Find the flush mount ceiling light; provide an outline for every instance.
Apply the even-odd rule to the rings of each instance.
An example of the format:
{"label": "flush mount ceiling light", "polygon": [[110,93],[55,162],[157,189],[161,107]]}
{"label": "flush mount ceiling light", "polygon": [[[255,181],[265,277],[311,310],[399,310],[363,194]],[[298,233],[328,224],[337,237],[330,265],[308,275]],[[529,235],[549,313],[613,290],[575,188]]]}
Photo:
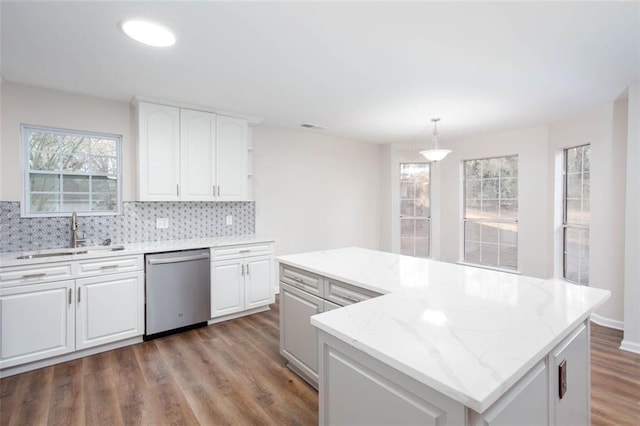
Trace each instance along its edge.
{"label": "flush mount ceiling light", "polygon": [[448,154],[452,152],[451,150],[442,149],[438,149],[438,137],[437,124],[440,118],[433,118],[430,120],[434,123],[433,138],[432,145],[432,149],[420,151],[420,154],[424,156],[428,160],[433,163],[440,161],[445,158]]}
{"label": "flush mount ceiling light", "polygon": [[137,41],[151,46],[160,47],[168,47],[174,45],[176,41],[175,34],[168,28],[159,24],[148,21],[140,20],[126,20],[121,23],[121,28],[124,33],[131,38]]}

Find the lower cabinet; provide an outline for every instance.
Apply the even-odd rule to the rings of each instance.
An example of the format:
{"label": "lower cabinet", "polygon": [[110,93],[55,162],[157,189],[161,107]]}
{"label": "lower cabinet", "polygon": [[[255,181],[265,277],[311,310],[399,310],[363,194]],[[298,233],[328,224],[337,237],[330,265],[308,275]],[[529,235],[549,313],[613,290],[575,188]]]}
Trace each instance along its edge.
{"label": "lower cabinet", "polygon": [[548,394],[548,366],[544,360],[531,370],[502,397],[482,414],[472,411],[470,415],[471,425],[476,426],[543,425],[548,424],[549,401]]}
{"label": "lower cabinet", "polygon": [[[5,278],[0,289],[0,370],[54,357],[143,335],[144,331],[144,275],[141,256],[115,257],[54,265],[21,268],[10,267],[2,270]],[[39,271],[51,270],[80,270],[74,274],[67,274],[79,278],[55,281],[54,275]],[[14,275],[23,278],[14,280]]]}
{"label": "lower cabinet", "polygon": [[246,257],[224,260],[214,260],[211,265],[211,318],[215,318],[238,313],[274,303],[274,262],[273,255],[263,255],[254,257]]}
{"label": "lower cabinet", "polygon": [[288,361],[287,366],[314,387],[318,388],[318,331],[310,322],[311,316],[335,309],[380,295],[374,292],[318,275],[314,273],[287,265],[280,264],[280,352]]}
{"label": "lower cabinet", "polygon": [[243,259],[236,260],[228,260],[212,262],[211,267],[211,317],[214,318],[220,316],[241,312],[244,308],[244,276],[242,275]]}
{"label": "lower cabinet", "polygon": [[481,426],[546,425],[590,425],[589,358],[589,324],[587,320],[545,356],[518,381],[487,409],[480,413],[454,400],[323,331],[318,331],[319,349],[319,413],[321,425],[340,424],[427,424]]}
{"label": "lower cabinet", "polygon": [[310,317],[323,311],[324,300],[287,284],[281,283],[280,300],[280,315],[287,320],[281,322],[280,331],[280,345],[281,353],[289,362],[288,366],[317,388],[318,376],[318,357],[317,329],[310,322]]}
{"label": "lower cabinet", "polygon": [[141,335],[144,331],[144,276],[143,272],[133,272],[76,280],[76,301],[77,305],[76,324],[76,350],[83,349]]}
{"label": "lower cabinet", "polygon": [[75,320],[75,305],[72,300],[75,289],[75,282],[70,280],[39,284],[34,284],[0,289],[0,368],[5,368],[29,362],[73,352],[75,348],[74,334]]}
{"label": "lower cabinet", "polygon": [[556,425],[581,424],[590,424],[590,342],[588,326],[581,325],[576,331],[553,351],[550,357],[551,381],[550,395],[553,401],[552,408],[552,416]]}

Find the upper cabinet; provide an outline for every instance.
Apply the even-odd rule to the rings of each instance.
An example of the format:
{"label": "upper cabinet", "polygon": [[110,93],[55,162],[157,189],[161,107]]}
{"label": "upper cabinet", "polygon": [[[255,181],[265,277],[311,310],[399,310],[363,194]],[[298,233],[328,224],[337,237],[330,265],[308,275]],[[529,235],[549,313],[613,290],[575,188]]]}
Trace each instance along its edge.
{"label": "upper cabinet", "polygon": [[228,201],[237,201],[247,199],[248,177],[248,159],[247,155],[248,145],[248,123],[241,119],[222,116],[218,116],[216,136],[217,148],[217,183],[219,190],[218,199]]}
{"label": "upper cabinet", "polygon": [[143,102],[139,102],[137,110],[138,116],[138,201],[239,201],[248,199],[248,164],[247,160],[248,140],[248,124],[246,120],[217,115],[213,113]]}
{"label": "upper cabinet", "polygon": [[178,108],[152,104],[140,103],[138,107],[138,129],[139,133],[138,146],[138,200],[143,201],[179,201],[180,162],[180,112]]}

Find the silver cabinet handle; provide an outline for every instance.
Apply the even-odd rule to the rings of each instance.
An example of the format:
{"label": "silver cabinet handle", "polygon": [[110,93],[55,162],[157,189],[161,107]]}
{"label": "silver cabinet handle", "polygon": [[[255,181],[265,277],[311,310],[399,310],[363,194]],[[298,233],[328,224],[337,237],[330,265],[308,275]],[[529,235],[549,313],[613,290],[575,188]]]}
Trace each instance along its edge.
{"label": "silver cabinet handle", "polygon": [[249,264],[247,264],[246,267],[246,275],[248,276],[250,275],[249,270]]}
{"label": "silver cabinet handle", "polygon": [[72,303],[72,291],[71,287],[68,291],[68,305],[71,305]]}
{"label": "silver cabinet handle", "polygon": [[38,273],[34,274],[26,274],[21,277],[24,279],[40,278],[46,276],[46,273]]}
{"label": "silver cabinet handle", "polygon": [[81,287],[78,287],[77,301],[78,305],[81,301]]}
{"label": "silver cabinet handle", "polygon": [[339,297],[341,297],[345,299],[349,300],[356,303],[362,301],[358,298],[347,295],[339,295]]}
{"label": "silver cabinet handle", "polygon": [[176,196],[179,196],[179,184],[176,184]]}
{"label": "silver cabinet handle", "polygon": [[105,265],[100,267],[101,271],[102,270],[116,269],[120,266],[118,265]]}
{"label": "silver cabinet handle", "polygon": [[217,195],[219,198],[220,194],[220,185],[218,185],[217,188]]}
{"label": "silver cabinet handle", "polygon": [[245,265],[243,265],[245,264],[241,265],[241,275],[244,276],[245,274]]}
{"label": "silver cabinet handle", "polygon": [[240,250],[239,253],[241,254],[246,253],[250,253],[251,251],[250,249],[246,249],[244,250]]}

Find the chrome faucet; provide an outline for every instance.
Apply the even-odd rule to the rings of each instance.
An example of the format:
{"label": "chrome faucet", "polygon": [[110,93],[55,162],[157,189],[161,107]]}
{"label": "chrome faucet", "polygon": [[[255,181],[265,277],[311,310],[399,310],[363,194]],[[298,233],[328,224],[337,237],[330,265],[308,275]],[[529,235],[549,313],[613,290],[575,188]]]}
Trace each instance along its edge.
{"label": "chrome faucet", "polygon": [[71,246],[72,248],[76,248],[81,244],[85,243],[86,239],[83,234],[83,238],[78,238],[78,230],[77,215],[75,211],[73,211],[71,218]]}

